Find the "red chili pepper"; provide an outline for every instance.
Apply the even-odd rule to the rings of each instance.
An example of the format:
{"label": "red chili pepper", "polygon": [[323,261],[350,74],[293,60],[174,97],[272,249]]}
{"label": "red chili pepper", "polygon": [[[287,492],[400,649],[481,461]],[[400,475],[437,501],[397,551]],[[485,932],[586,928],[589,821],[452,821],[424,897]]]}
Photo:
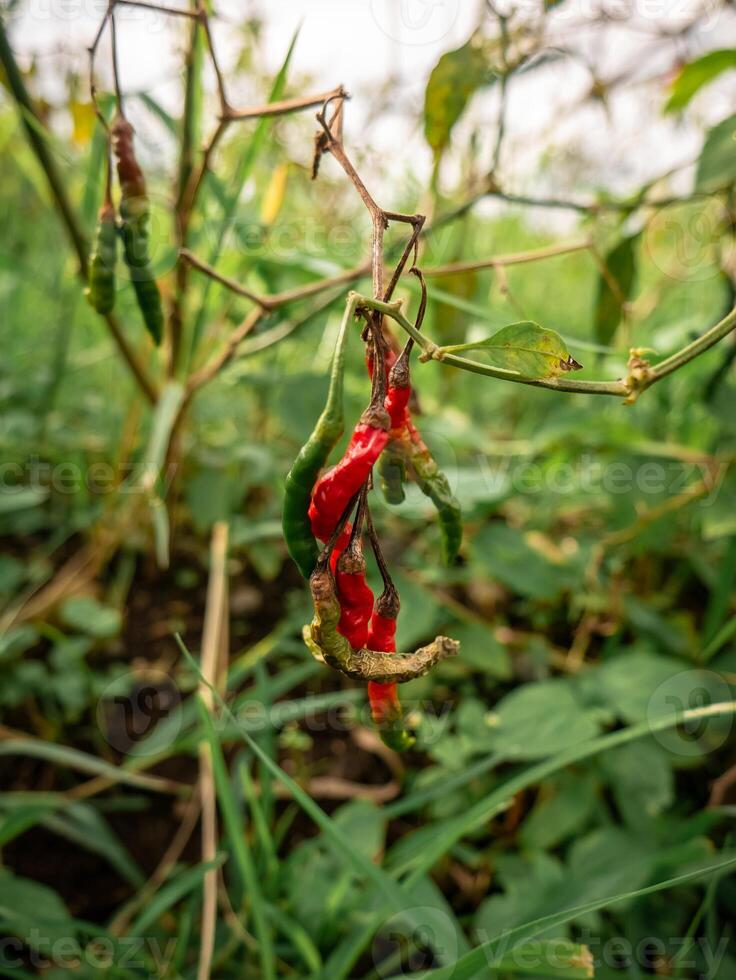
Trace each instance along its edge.
{"label": "red chili pepper", "polygon": [[315,486],[309,511],[313,532],[316,537],[324,541],[328,540],[346,506],[366,481],[376,461],[388,441],[390,420],[384,408],[369,407],[356,427],[346,451],[340,462],[323,476]]}
{"label": "red chili pepper", "polygon": [[353,648],[360,649],[368,646],[369,625],[374,604],[374,595],[366,580],[366,564],[358,538],[355,538],[337,561],[335,578],[341,610],[341,614],[337,629],[350,643]]}
{"label": "red chili pepper", "polygon": [[[372,718],[387,745],[399,751],[409,748],[414,742],[414,738],[403,726],[403,713],[398,694],[398,685],[394,683],[383,683],[368,681],[367,690]],[[395,636],[399,606],[399,596],[392,587],[385,589],[378,599],[370,622],[367,644],[369,649],[396,652]]]}

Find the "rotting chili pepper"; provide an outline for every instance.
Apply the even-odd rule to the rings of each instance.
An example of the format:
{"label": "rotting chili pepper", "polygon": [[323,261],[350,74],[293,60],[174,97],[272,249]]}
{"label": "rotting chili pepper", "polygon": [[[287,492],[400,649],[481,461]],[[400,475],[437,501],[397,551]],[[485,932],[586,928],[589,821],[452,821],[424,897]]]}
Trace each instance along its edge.
{"label": "rotting chili pepper", "polygon": [[347,307],[338,334],[332,362],[329,386],[325,405],[312,433],[298,454],[286,478],[282,523],[287,548],[304,578],[308,579],[315,566],[319,552],[309,515],[312,491],[320,471],[326,463],[330,453],[341,436],[344,428],[343,411],[343,397],[346,342],[349,330],[350,313]]}
{"label": "rotting chili pepper", "polygon": [[150,262],[148,229],[149,219],[149,206],[144,176],[135,156],[133,145],[133,127],[122,114],[118,112],[111,127],[112,148],[117,160],[117,169],[121,189],[120,214],[125,263],[128,267],[139,307],[146,327],[156,345],[160,343],[163,331],[163,313],[160,295]]}
{"label": "rotting chili pepper", "polygon": [[310,577],[310,585],[315,611],[313,622],[304,628],[303,635],[310,650],[327,664],[351,678],[385,684],[405,682],[424,675],[438,662],[449,657],[456,656],[459,650],[459,642],[440,635],[431,643],[411,653],[398,653],[365,649],[354,649],[346,638],[337,628],[341,613],[334,580],[325,549]]}
{"label": "rotting chili pepper", "polygon": [[100,314],[110,313],[114,309],[115,295],[115,268],[117,253],[117,233],[115,211],[111,200],[107,199],[99,210],[92,251],[90,255],[88,285],[85,294],[92,307]]}

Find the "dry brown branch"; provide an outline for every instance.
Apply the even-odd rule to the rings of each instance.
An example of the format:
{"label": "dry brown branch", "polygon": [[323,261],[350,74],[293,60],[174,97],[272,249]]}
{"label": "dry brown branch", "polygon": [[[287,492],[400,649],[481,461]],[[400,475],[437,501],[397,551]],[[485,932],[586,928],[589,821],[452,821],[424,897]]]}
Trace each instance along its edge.
{"label": "dry brown branch", "polygon": [[[204,620],[201,653],[201,679],[198,689],[198,695],[207,710],[212,713],[214,703],[213,688],[218,689],[222,673],[223,641],[226,618],[228,526],[226,522],[217,522],[213,528],[210,552],[210,570]],[[203,740],[199,750],[199,795],[201,807],[202,862],[212,862],[216,857],[217,843],[216,793],[210,748]],[[214,950],[217,907],[217,869],[212,869],[204,876],[199,960],[197,976],[199,980],[208,980]]]}

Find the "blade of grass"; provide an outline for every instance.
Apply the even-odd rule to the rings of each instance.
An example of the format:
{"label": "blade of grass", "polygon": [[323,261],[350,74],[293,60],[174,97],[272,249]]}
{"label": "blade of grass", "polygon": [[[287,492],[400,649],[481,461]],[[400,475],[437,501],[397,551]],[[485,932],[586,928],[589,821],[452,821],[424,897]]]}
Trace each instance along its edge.
{"label": "blade of grass", "polygon": [[294,919],[288,915],[275,905],[269,903],[266,907],[267,914],[274,923],[282,935],[292,944],[294,948],[301,956],[310,976],[320,972],[322,968],[322,959],[318,949],[306,930]]}
{"label": "blade of grass", "polygon": [[126,931],[126,936],[137,937],[144,935],[162,915],[185,896],[197,889],[206,875],[220,867],[226,859],[226,855],[220,853],[213,861],[201,863],[185,870],[163,886],[151,902],[133,922]]}
{"label": "blade of grass", "polygon": [[[168,792],[179,786],[171,780],[136,773],[114,765],[69,746],[43,742],[29,737],[24,738],[11,738],[0,742],[0,755],[18,755],[42,759],[81,772],[110,779],[114,783],[119,783],[140,788]],[[181,790],[188,788],[182,785]]]}
{"label": "blade of grass", "polygon": [[389,820],[410,813],[431,802],[444,797],[501,764],[506,760],[500,753],[483,758],[464,769],[451,775],[444,775],[437,779],[436,783],[384,806],[384,812]]}
{"label": "blade of grass", "polygon": [[275,976],[275,958],[271,932],[267,922],[263,897],[253,861],[245,839],[241,818],[233,796],[232,789],[220,742],[214,728],[209,710],[200,696],[198,696],[199,719],[209,748],[220,810],[229,840],[231,852],[245,892],[249,898],[255,933],[258,942],[261,964],[261,976],[266,980],[272,980]]}
{"label": "blade of grass", "polygon": [[278,872],[278,859],[276,847],[251,776],[249,765],[249,760],[241,755],[236,761],[235,770],[238,775],[244,796],[248,806],[258,842],[263,856],[263,874],[266,891],[276,879]]}

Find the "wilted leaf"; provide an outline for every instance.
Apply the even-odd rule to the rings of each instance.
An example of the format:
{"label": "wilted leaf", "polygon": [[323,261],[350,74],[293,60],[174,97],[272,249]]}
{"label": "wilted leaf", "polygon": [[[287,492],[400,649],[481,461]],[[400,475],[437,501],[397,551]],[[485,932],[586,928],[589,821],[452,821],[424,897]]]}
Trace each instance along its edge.
{"label": "wilted leaf", "polygon": [[610,344],[622,317],[624,304],[630,299],[635,284],[637,268],[636,259],[636,249],[639,237],[638,233],[624,238],[604,256],[604,260],[607,271],[607,275],[599,274],[595,316],[595,339],[602,344]]}
{"label": "wilted leaf", "polygon": [[736,115],[732,115],[708,131],[697,167],[695,189],[699,191],[710,191],[736,181]]}
{"label": "wilted leaf", "polygon": [[489,354],[494,364],[506,370],[513,370],[526,377],[533,378],[553,378],[564,372],[581,369],[581,365],[570,354],[564,341],[555,331],[543,328],[533,321],[521,321],[506,326],[489,338],[484,340],[442,348],[448,352],[479,350]]}
{"label": "wilted leaf", "polygon": [[708,84],[724,71],[736,69],[736,48],[712,51],[684,66],[671,84],[669,98],[664,108],[664,112],[671,112],[678,111],[684,108],[701,88]]}
{"label": "wilted leaf", "polygon": [[471,95],[484,83],[487,75],[487,67],[483,53],[472,40],[457,49],[443,54],[431,73],[426,87],[424,112],[425,136],[435,155],[441,154],[448,142],[453,127],[463,112]]}

